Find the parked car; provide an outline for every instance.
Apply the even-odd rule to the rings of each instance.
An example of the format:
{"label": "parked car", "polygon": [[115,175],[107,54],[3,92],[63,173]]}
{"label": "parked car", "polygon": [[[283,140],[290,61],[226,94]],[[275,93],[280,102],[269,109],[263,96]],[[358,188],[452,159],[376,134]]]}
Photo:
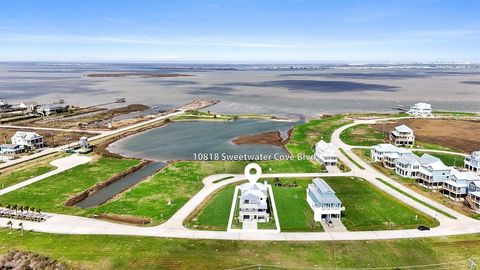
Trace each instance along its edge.
{"label": "parked car", "polygon": [[430,228],[426,226],[420,225],[422,226],[418,226],[417,229],[421,231],[426,231],[430,230]]}

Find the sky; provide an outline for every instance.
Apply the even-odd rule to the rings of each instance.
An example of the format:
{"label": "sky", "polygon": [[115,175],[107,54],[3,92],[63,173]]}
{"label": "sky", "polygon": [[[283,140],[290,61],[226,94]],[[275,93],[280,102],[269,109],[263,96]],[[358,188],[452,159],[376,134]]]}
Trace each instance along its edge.
{"label": "sky", "polygon": [[423,62],[480,61],[480,0],[396,0],[257,0],[230,1],[176,0],[86,0],[76,1],[54,0],[0,0],[0,61],[115,61],[180,62],[280,62],[288,63],[337,62],[371,63],[376,62]]}

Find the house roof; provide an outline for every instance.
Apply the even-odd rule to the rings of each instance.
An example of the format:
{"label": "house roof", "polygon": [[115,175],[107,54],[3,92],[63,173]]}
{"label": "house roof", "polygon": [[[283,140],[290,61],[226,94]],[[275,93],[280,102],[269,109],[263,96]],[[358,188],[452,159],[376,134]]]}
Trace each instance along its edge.
{"label": "house roof", "polygon": [[374,149],[379,152],[385,152],[396,153],[400,155],[412,153],[410,150],[402,148],[400,148],[394,145],[390,144],[379,144],[374,146]]}
{"label": "house roof", "polygon": [[22,147],[20,146],[22,145],[10,144],[0,144],[0,148],[8,148],[10,149],[19,147],[18,148]]}
{"label": "house roof", "polygon": [[421,103],[417,103],[412,106],[412,107],[420,109],[431,109],[431,104],[420,102]]}
{"label": "house roof", "polygon": [[260,198],[266,198],[267,196],[266,194],[259,190],[248,190],[243,194],[241,195],[242,199],[251,198],[255,199]]}
{"label": "house roof", "polygon": [[308,186],[309,191],[312,195],[313,196],[309,196],[314,200],[316,204],[323,203],[337,203],[341,204],[341,201],[339,200],[335,194],[335,192],[323,179],[319,178],[315,178],[314,180],[313,178],[313,183]]}
{"label": "house roof", "polygon": [[[243,196],[248,194],[252,194],[258,197],[266,197],[267,195],[267,189],[266,185],[257,182],[252,184],[253,183],[248,182],[239,186],[239,189],[241,190],[241,194],[242,198]],[[259,195],[260,193],[264,195]]]}
{"label": "house roof", "polygon": [[321,178],[317,178],[313,179],[313,182],[320,192],[325,193],[335,193],[335,191]]}
{"label": "house roof", "polygon": [[396,127],[395,126],[395,130],[402,133],[409,133],[413,132],[413,130],[407,126],[405,125],[401,125]]}
{"label": "house roof", "polygon": [[434,156],[428,154],[424,154],[420,157],[419,161],[421,164],[422,165],[426,165],[437,162],[441,161],[440,159]]}
{"label": "house roof", "polygon": [[399,158],[398,161],[399,162],[403,164],[413,165],[415,164],[419,164],[419,157],[412,153],[413,154],[406,154]]}
{"label": "house roof", "polygon": [[470,157],[472,157],[470,158],[476,161],[480,162],[480,151],[475,151],[473,152],[472,153]]}
{"label": "house roof", "polygon": [[14,137],[21,137],[25,139],[26,140],[31,140],[35,139],[42,138],[42,136],[35,132],[30,132],[18,131],[13,135],[12,139]]}
{"label": "house roof", "polygon": [[451,177],[459,181],[480,181],[480,176],[470,171],[459,171],[455,169],[452,169],[451,172]]}
{"label": "house roof", "polygon": [[318,151],[325,153],[332,154],[335,152],[335,148],[331,143],[327,143],[323,140],[320,140],[315,146],[315,150]]}
{"label": "house roof", "polygon": [[424,165],[425,168],[434,171],[445,170],[449,170],[452,168],[447,166],[446,165],[442,163],[444,162],[439,161],[438,162],[430,163],[426,165]]}

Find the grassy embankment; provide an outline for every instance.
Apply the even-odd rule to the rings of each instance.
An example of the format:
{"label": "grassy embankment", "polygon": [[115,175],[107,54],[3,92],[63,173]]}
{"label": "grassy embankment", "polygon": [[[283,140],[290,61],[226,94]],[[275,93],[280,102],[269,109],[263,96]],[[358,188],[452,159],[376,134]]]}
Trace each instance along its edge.
{"label": "grassy embankment", "polygon": [[272,115],[256,114],[220,114],[208,112],[200,111],[188,111],[183,114],[172,117],[171,120],[176,121],[190,121],[194,120],[211,121],[231,121],[239,119],[258,119],[273,120],[277,119]]}
{"label": "grassy embankment", "polygon": [[353,151],[366,162],[377,170],[383,174],[396,181],[404,185],[413,190],[413,191],[455,210],[461,213],[475,218],[480,219],[480,215],[473,213],[470,209],[459,202],[455,202],[442,195],[440,192],[434,192],[421,186],[417,184],[415,179],[402,177],[396,174],[394,170],[390,170],[382,166],[380,163],[371,161],[370,153],[370,149],[354,149]]}
{"label": "grassy embankment", "polygon": [[[324,179],[336,192],[346,209],[342,221],[349,231],[401,229],[415,228],[419,225],[435,226],[439,225],[432,218],[408,206],[378,189],[362,179],[350,177],[333,177]],[[312,179],[297,179],[280,179],[283,184],[295,181],[298,187],[278,186],[273,186],[273,180],[268,180],[272,185],[282,231],[322,231],[321,225],[313,221],[313,213],[305,199],[305,189]],[[228,186],[213,196],[187,225],[194,228],[203,229],[226,230],[229,216],[231,203],[235,186]]]}
{"label": "grassy embankment", "polygon": [[449,266],[452,269],[468,269],[468,260],[473,257],[477,263],[480,258],[480,234],[450,237],[388,240],[380,241],[340,241],[294,242],[238,241],[169,239],[149,237],[86,235],[61,235],[26,232],[25,237],[19,232],[9,234],[7,229],[1,229],[0,234],[0,255],[13,248],[32,251],[64,262],[77,268],[90,269],[221,269],[261,264],[280,267],[303,268],[337,268],[380,267],[410,269],[415,265],[431,265],[423,269]]}

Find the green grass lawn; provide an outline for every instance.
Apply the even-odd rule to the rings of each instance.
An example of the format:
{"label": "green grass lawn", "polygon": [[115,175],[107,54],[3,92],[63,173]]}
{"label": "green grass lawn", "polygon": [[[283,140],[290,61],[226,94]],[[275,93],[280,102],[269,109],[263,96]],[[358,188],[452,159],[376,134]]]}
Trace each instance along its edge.
{"label": "green grass lawn", "polygon": [[421,156],[424,154],[428,154],[437,157],[442,160],[442,161],[445,165],[450,166],[463,167],[464,165],[464,161],[465,157],[463,156],[451,154],[441,153],[434,153],[418,151],[414,151],[414,154]]}
{"label": "green grass lawn", "polygon": [[316,143],[322,139],[326,141],[326,142],[330,142],[332,133],[338,128],[344,125],[348,124],[353,121],[346,119],[344,115],[337,115],[333,116],[325,117],[320,119],[310,120],[309,122],[295,126],[291,134],[290,140],[286,146],[286,147],[292,154],[296,155],[299,153],[303,153],[309,155],[314,154],[313,147]]}
{"label": "green grass lawn", "polygon": [[29,179],[46,173],[55,169],[55,167],[47,164],[42,164],[42,165],[24,168],[20,168],[17,170],[5,173],[0,175],[0,189],[2,189]]}
{"label": "green grass lawn", "polygon": [[381,143],[385,143],[385,138],[388,134],[388,131],[384,133],[378,131],[371,126],[366,124],[360,124],[362,125],[357,125],[350,127],[343,131],[340,135],[341,140],[345,143],[349,145],[362,146],[371,146],[376,145]]}
{"label": "green grass lawn", "polygon": [[[273,180],[267,180],[272,185],[280,223],[281,231],[323,231],[321,225],[313,220],[313,213],[306,201],[306,196],[305,189],[312,179],[280,179],[285,184],[294,181],[299,185],[295,187],[273,186]],[[222,189],[213,196],[198,213],[187,225],[194,228],[203,229],[226,230],[228,222],[235,186],[241,183],[236,183]],[[259,224],[259,229],[264,224]],[[271,228],[272,222],[268,228]]]}
{"label": "green grass lawn", "polygon": [[342,218],[343,223],[350,231],[375,230],[402,229],[408,229],[415,228],[419,225],[425,225],[433,227],[439,225],[432,218],[410,207],[373,186],[366,181],[353,177],[333,177],[331,178],[324,178],[327,183],[335,190],[338,197],[342,202],[346,209]]}
{"label": "green grass lawn", "polygon": [[238,162],[230,162],[212,161],[208,162],[180,161],[171,164],[153,176],[137,185],[114,200],[97,208],[89,210],[92,213],[104,213],[139,216],[143,217],[150,218],[153,224],[158,224],[164,222],[171,216],[203,187],[202,181],[204,177],[212,174],[225,173],[242,173],[246,163]]}
{"label": "green grass lawn", "polygon": [[344,149],[340,148],[339,147],[339,151],[346,156],[348,160],[349,160],[353,163],[359,168],[363,170],[364,170],[366,169],[362,166],[347,154]]}
{"label": "green grass lawn", "polygon": [[[415,228],[420,225],[434,226],[438,225],[432,218],[404,204],[365,181],[357,178],[344,177],[324,178],[337,193],[337,195],[346,208],[345,214],[342,220],[348,230],[356,231]],[[306,187],[313,180],[309,179],[281,179],[283,184],[295,181],[298,187],[274,186],[271,178],[268,183],[272,184],[279,217],[280,226],[282,231],[323,231],[321,225],[313,221],[313,213],[306,201]],[[226,230],[235,184],[220,191],[205,205],[188,225],[202,229]]]}
{"label": "green grass lawn", "polygon": [[97,183],[107,180],[111,177],[128,169],[140,163],[140,160],[126,159],[118,159],[100,158],[98,160],[85,164],[76,167],[25,187],[4,195],[0,196],[0,203],[3,205],[14,205],[34,207],[40,209],[57,213],[78,214],[84,212],[80,209],[75,207],[70,207],[64,206],[65,201],[71,196],[79,193],[91,187]]}
{"label": "green grass lawn", "polygon": [[280,267],[297,268],[332,268],[385,267],[393,269],[412,269],[412,265],[431,265],[428,269],[436,268],[432,264],[446,263],[452,269],[468,269],[468,260],[473,257],[478,264],[480,257],[480,234],[449,237],[389,240],[379,241],[334,241],[300,242],[236,241],[208,240],[193,240],[149,237],[91,235],[59,235],[28,232],[22,237],[18,231],[10,235],[6,229],[0,229],[0,255],[11,249],[22,249],[42,254],[66,263],[76,268],[91,269],[223,269],[261,264]]}
{"label": "green grass lawn", "polygon": [[320,223],[315,222],[313,218],[313,212],[306,200],[306,189],[308,184],[311,183],[311,179],[281,179],[282,183],[285,184],[294,181],[297,183],[298,187],[293,187],[277,186],[273,185],[273,181],[271,181],[278,213],[279,217],[280,225],[282,231],[323,231],[323,228]]}
{"label": "green grass lawn", "polygon": [[199,229],[214,230],[226,230],[230,213],[233,196],[237,183],[230,185],[223,188],[214,194],[204,205],[204,206],[196,216],[190,221],[186,222],[186,226],[193,228]]}

